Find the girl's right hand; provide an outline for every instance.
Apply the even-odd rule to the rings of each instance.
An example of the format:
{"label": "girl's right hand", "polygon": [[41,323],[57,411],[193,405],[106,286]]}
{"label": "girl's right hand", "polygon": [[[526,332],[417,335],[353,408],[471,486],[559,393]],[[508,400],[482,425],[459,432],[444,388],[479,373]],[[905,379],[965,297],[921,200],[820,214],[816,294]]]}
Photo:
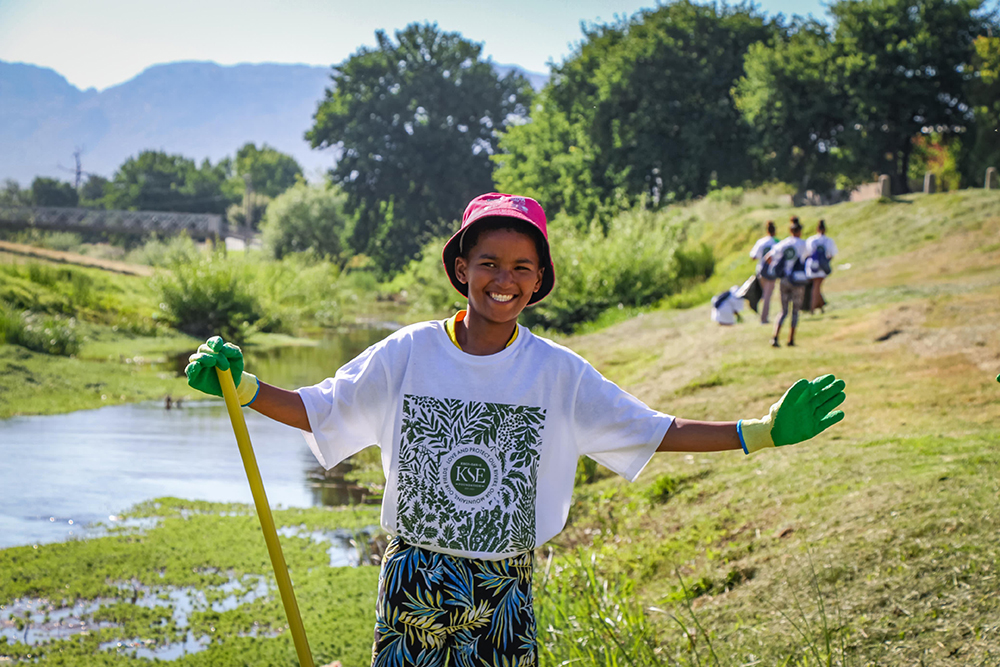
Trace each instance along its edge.
{"label": "girl's right hand", "polygon": [[259,384],[255,375],[244,372],[244,360],[241,348],[231,343],[226,343],[219,335],[211,338],[189,357],[189,363],[185,370],[189,386],[206,394],[222,397],[222,391],[216,369],[223,371],[231,370],[241,406],[249,405],[256,396]]}

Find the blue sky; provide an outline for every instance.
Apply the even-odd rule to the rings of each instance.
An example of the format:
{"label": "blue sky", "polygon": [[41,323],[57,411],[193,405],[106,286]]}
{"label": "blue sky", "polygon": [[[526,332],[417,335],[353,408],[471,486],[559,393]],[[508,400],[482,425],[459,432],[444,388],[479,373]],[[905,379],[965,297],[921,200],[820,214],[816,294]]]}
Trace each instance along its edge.
{"label": "blue sky", "polygon": [[[272,62],[329,65],[343,61],[362,45],[373,45],[375,30],[393,31],[415,21],[430,21],[484,45],[484,53],[498,63],[516,64],[531,71],[548,72],[548,61],[561,61],[581,37],[580,22],[607,22],[656,5],[656,0],[513,0],[486,2],[467,0],[283,0],[169,0],[0,0],[0,60],[29,63],[54,69],[78,87],[102,89],[130,79],[150,65],[181,60],[204,60],[224,64]],[[811,14],[822,19],[826,13],[819,0],[761,0],[757,5],[768,14]]]}

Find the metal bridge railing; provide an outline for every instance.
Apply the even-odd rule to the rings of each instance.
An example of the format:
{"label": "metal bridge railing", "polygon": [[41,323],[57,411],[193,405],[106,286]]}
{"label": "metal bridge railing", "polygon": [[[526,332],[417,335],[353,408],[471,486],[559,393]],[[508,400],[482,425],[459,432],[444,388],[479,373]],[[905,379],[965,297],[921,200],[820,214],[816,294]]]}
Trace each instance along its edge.
{"label": "metal bridge railing", "polygon": [[131,211],[50,207],[18,207],[0,206],[0,225],[12,227],[29,227],[57,231],[101,231],[140,235],[157,234],[163,236],[171,236],[184,232],[196,239],[242,235],[237,229],[227,224],[221,215],[211,214],[150,211]]}

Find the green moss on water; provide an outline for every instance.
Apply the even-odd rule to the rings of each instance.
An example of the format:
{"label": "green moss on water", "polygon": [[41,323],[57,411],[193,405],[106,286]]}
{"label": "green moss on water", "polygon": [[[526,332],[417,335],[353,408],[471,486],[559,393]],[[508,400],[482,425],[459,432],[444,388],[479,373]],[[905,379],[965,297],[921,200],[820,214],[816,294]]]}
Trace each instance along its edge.
{"label": "green moss on water", "polygon": [[[151,528],[119,528],[117,534],[85,540],[0,550],[0,571],[11,574],[0,579],[0,606],[23,598],[46,599],[59,608],[81,601],[100,601],[102,606],[88,617],[90,621],[115,625],[86,636],[77,636],[37,646],[0,643],[0,655],[23,660],[30,652],[43,665],[88,665],[127,659],[125,653],[95,653],[97,643],[143,638],[160,647],[183,640],[186,633],[211,641],[207,650],[178,659],[178,664],[290,664],[295,657],[260,527],[252,506],[223,503],[192,502],[165,497],[134,508],[125,518],[159,518]],[[318,663],[340,659],[347,665],[365,665],[370,657],[378,569],[372,566],[331,568],[326,544],[308,538],[309,531],[353,530],[378,524],[378,507],[280,509],[273,513],[277,527],[299,527],[303,537],[281,537],[283,553],[291,575],[300,611]],[[200,591],[209,606],[192,610],[183,629],[174,622],[166,593],[173,590]],[[245,582],[238,595],[259,580],[268,583],[268,594],[220,612],[210,608],[234,594],[221,586],[234,581]],[[136,604],[138,598],[149,596],[158,601],[155,606]]]}

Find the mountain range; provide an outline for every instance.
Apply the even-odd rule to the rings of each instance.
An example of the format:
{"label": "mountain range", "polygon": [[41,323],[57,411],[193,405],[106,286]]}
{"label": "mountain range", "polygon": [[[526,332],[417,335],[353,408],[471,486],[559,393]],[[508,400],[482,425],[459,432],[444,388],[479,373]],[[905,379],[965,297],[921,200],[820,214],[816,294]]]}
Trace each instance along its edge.
{"label": "mountain range", "polygon": [[[312,150],[303,137],[330,81],[328,67],[286,64],[242,64],[227,67],[210,62],[179,62],[155,65],[126,82],[103,90],[80,90],[54,70],[29,64],[0,61],[0,180],[13,179],[26,186],[38,175],[73,180],[74,151],[80,149],[83,172],[110,177],[125,159],[149,148],[214,162],[231,155],[246,142],[265,143],[296,158],[310,177],[334,165],[333,151]],[[548,75],[524,72],[537,90],[547,81]],[[501,75],[517,66],[493,65]]]}

